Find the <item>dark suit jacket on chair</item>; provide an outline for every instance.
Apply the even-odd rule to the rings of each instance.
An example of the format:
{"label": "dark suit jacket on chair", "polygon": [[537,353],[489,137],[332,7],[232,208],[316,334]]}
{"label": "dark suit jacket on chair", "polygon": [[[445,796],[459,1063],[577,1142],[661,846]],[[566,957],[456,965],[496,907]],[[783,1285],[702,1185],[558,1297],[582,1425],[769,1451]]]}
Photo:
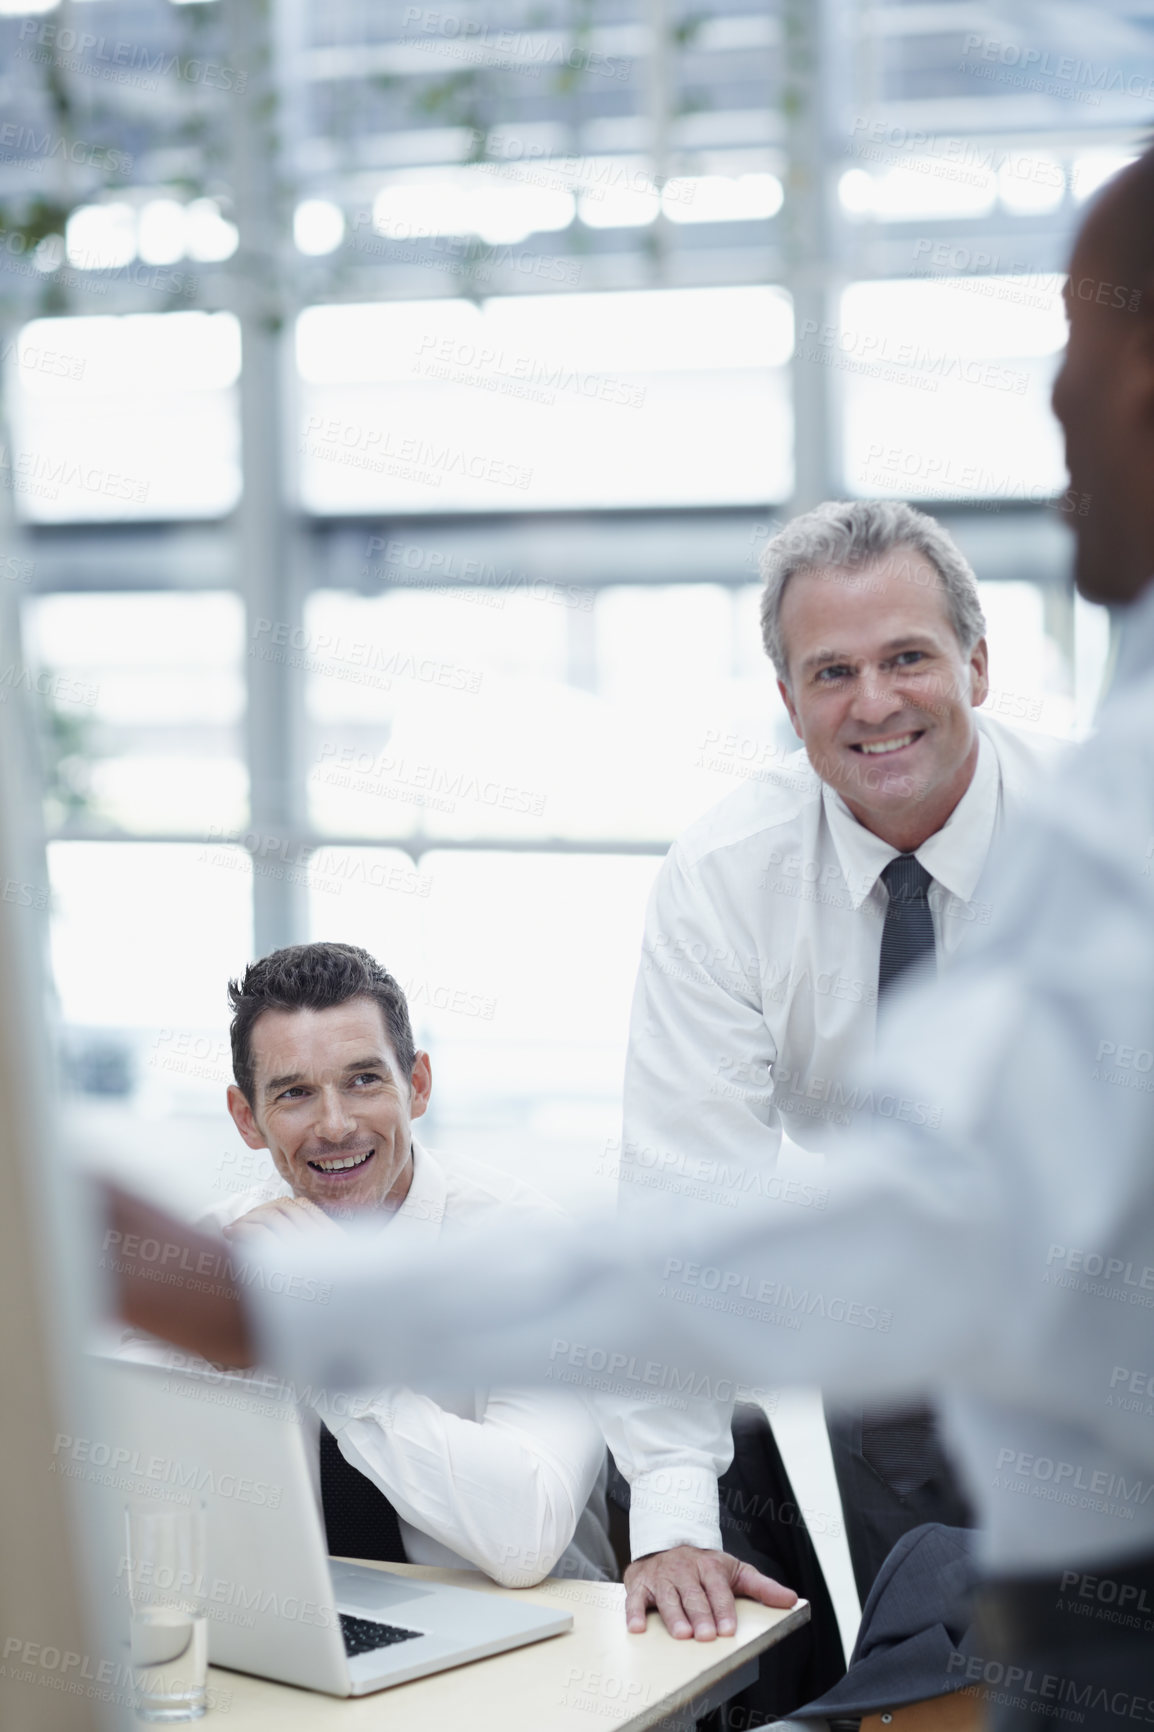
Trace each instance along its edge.
{"label": "dark suit jacket on chair", "polygon": [[846,1676],[820,1697],[792,1714],[793,1719],[826,1719],[888,1710],[944,1696],[967,1686],[966,1671],[957,1658],[974,1652],[973,1620],[976,1581],[970,1530],[929,1524],[906,1533],[889,1554],[865,1604],[858,1637]]}

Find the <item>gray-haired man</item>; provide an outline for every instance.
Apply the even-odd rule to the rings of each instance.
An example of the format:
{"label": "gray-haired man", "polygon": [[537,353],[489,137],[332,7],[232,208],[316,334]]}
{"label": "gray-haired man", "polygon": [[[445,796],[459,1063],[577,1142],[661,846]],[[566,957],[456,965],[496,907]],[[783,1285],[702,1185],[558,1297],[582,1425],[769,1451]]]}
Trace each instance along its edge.
{"label": "gray-haired man", "polygon": [[[840,1127],[875,1112],[932,1123],[934,1102],[875,1098],[853,1084],[873,1054],[879,994],[915,962],[946,965],[968,928],[990,917],[981,887],[992,846],[1055,754],[1053,742],[976,714],[989,691],[985,624],[972,571],[954,542],[934,520],[900,502],[827,503],[790,523],[764,550],[763,638],[802,751],[749,782],[685,832],[664,863],[651,900],[635,998],[627,1070],[621,1192],[622,1209],[642,1211],[655,1195],[680,1197],[686,1209],[737,1208],[751,1195],[781,1196],[803,1208],[821,1207],[820,1156]],[[730,1461],[730,1408],[702,1400],[680,1409],[622,1399],[604,1421],[611,1448],[631,1487],[632,1566],[627,1574],[629,1627],[643,1629],[645,1608],[656,1605],[673,1635],[706,1639],[733,1629],[733,1591],[769,1598],[770,1581],[723,1553],[715,1483]],[[831,1427],[851,1553],[862,1599],[893,1542],[920,1522],[966,1520],[965,1505],[926,1413],[849,1415]],[[885,1317],[852,1315],[846,1328],[885,1328]],[[737,1303],[719,1274],[713,1303]],[[679,1273],[708,1287],[714,1271]]]}

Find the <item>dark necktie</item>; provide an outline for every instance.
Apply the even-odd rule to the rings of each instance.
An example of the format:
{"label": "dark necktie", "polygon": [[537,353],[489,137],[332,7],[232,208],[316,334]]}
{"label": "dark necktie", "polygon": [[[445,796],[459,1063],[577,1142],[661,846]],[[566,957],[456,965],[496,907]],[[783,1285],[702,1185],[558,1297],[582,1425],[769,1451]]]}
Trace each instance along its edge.
{"label": "dark necktie", "polygon": [[[926,968],[933,959],[935,940],[928,890],[933,878],[911,852],[896,856],[880,873],[888,894],[879,965],[878,1002],[909,969]],[[935,1429],[932,1415],[925,1407],[894,1413],[890,1418],[868,1411],[863,1415],[862,1454],[882,1479],[904,1497],[924,1483],[933,1466],[930,1451]]]}
{"label": "dark necktie", "polygon": [[320,1433],[320,1466],[322,1502],[328,1551],[331,1555],[361,1558],[383,1562],[406,1562],[397,1513],[390,1501],[367,1476],[346,1461],[333,1434],[322,1422]]}
{"label": "dark necktie", "polygon": [[880,874],[888,894],[881,948],[878,984],[879,1001],[906,970],[919,963],[928,964],[934,953],[934,933],[932,913],[928,901],[928,890],[933,881],[931,876],[912,853],[897,855]]}

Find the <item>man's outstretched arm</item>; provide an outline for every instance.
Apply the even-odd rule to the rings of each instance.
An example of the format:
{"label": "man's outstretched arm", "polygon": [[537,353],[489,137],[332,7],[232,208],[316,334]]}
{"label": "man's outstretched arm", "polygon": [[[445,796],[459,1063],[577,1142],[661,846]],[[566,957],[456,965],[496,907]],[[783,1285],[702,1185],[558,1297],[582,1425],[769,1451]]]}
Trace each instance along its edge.
{"label": "man's outstretched arm", "polygon": [[[181,1221],[109,1181],[100,1188],[107,1224],[102,1237],[102,1266],[115,1280],[117,1310],[125,1322],[225,1366],[248,1367],[256,1358],[243,1292],[228,1254],[219,1239]],[[626,1570],[626,1618],[631,1632],[645,1631],[647,1610],[657,1608],[670,1632],[680,1639],[712,1640],[736,1629],[735,1594],[772,1606],[789,1608],[798,1595],[724,1552],[684,1545],[639,1559]]]}
{"label": "man's outstretched arm", "polygon": [[217,1364],[239,1367],[252,1366],[256,1356],[243,1293],[232,1257],[223,1241],[183,1222],[107,1180],[101,1184],[97,1200],[105,1218],[99,1265],[114,1284],[117,1309],[125,1322],[196,1353]]}

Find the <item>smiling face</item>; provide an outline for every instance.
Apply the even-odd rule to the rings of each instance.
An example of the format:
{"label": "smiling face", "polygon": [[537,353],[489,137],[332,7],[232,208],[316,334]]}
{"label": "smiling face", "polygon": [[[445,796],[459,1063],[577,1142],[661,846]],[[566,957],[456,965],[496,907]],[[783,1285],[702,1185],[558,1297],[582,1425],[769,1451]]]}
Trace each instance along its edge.
{"label": "smiling face", "polygon": [[396,1209],[407,1195],[412,1176],[411,1121],[425,1113],[432,1085],[428,1055],[418,1051],[411,1080],[404,1077],[398,1067],[378,1004],[360,996],[330,1009],[265,1010],[252,1026],[253,1106],[235,1084],[228,1089],[228,1108],[247,1146],[268,1149],[278,1171],[298,1196],[307,1198],[332,1215]]}
{"label": "smiling face", "polygon": [[795,574],[782,597],[780,621],[790,677],[778,687],[816,773],[841,796],[859,822],[898,849],[912,851],[945,823],[970,783],[977,760],[978,740],[973,710],[988,694],[986,641],[982,639],[967,656],[955,635],[941,578],[927,558],[908,548],[899,548],[883,558],[852,570],[819,569]]}

